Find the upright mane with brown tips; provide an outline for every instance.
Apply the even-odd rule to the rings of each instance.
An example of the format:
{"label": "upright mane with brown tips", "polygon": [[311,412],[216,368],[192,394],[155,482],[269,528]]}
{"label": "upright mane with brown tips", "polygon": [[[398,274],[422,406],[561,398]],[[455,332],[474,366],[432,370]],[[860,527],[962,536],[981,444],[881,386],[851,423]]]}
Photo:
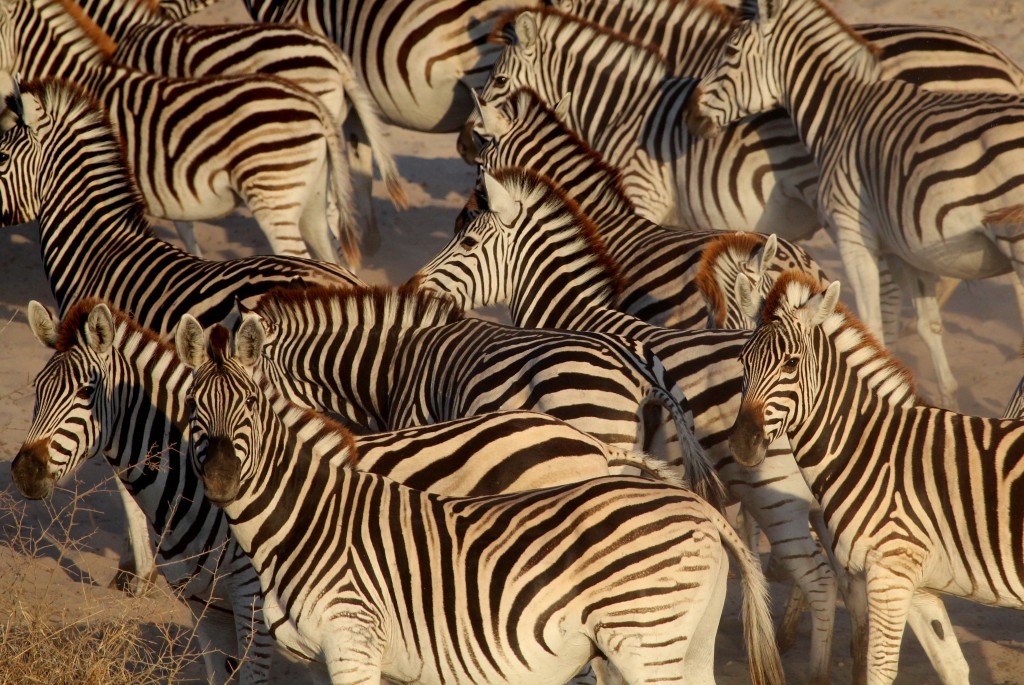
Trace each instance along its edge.
{"label": "upright mane with brown tips", "polygon": [[[854,333],[858,342],[849,348],[849,351],[869,349],[873,358],[880,358],[884,360],[884,364],[879,370],[891,375],[896,375],[909,387],[912,394],[917,397],[915,380],[911,371],[880,343],[861,321],[841,303],[837,303],[835,313],[843,317],[843,323],[839,331],[849,331]],[[795,283],[805,288],[811,297],[825,291],[820,283],[809,275],[797,270],[788,270],[779,276],[762,309],[762,320],[766,323],[776,322],[782,319],[779,315],[791,283]]]}
{"label": "upright mane with brown tips", "polygon": [[515,167],[503,167],[489,172],[503,184],[510,183],[525,189],[536,189],[542,193],[541,204],[561,206],[570,216],[577,228],[579,236],[585,243],[589,253],[601,267],[602,271],[609,279],[615,295],[619,295],[628,287],[628,282],[616,260],[610,255],[598,228],[582,211],[577,203],[554,181],[548,177],[528,169]]}
{"label": "upright mane with brown tips", "polygon": [[318,306],[329,311],[332,306],[340,307],[343,311],[347,308],[363,311],[379,319],[393,314],[393,310],[402,310],[403,316],[416,321],[428,321],[430,326],[458,321],[464,318],[464,312],[451,297],[438,292],[417,290],[413,282],[398,287],[384,286],[315,287],[302,289],[277,287],[271,290],[260,299],[254,310],[259,315],[273,321],[282,321],[288,319],[288,312],[297,308],[306,311],[315,310]]}
{"label": "upright mane with brown tips", "polygon": [[139,335],[146,341],[158,344],[166,351],[173,351],[169,343],[165,342],[153,331],[139,324],[131,318],[130,314],[119,309],[107,300],[100,298],[90,297],[78,301],[67,311],[61,320],[58,328],[55,348],[57,352],[65,352],[78,344],[89,316],[96,305],[105,304],[111,312],[115,327],[125,325],[132,334]]}
{"label": "upright mane with brown tips", "polygon": [[715,270],[719,259],[728,252],[744,253],[752,256],[757,249],[762,248],[767,237],[762,234],[746,232],[735,232],[723,235],[708,243],[702,252],[695,281],[698,288],[704,295],[715,315],[718,325],[722,325],[727,314],[726,305],[726,298],[715,276]]}

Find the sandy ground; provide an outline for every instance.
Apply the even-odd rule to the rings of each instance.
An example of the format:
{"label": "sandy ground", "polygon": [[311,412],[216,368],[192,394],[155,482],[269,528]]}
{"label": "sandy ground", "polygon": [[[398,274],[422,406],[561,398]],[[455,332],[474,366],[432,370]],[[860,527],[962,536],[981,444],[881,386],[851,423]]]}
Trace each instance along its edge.
{"label": "sandy ground", "polygon": [[[112,494],[108,466],[93,462],[80,471],[80,482],[57,495],[51,504],[31,503],[25,506],[25,537],[16,539],[8,517],[0,512],[0,614],[13,613],[15,605],[69,616],[128,610],[146,615],[152,622],[185,620],[185,611],[159,588],[149,597],[124,602],[116,591],[105,589],[114,572],[120,542],[121,516]],[[382,186],[376,189],[376,208],[383,232],[383,250],[367,259],[360,275],[371,283],[402,283],[444,245],[473,178],[472,170],[455,156],[453,135],[423,135],[390,127],[388,136],[407,186],[411,208],[399,213],[386,201]],[[959,399],[963,412],[998,416],[1024,370],[1024,362],[1017,356],[1023,334],[1010,284],[1005,278],[961,285],[945,308],[946,348],[961,389]],[[30,225],[0,231],[0,461],[13,459],[29,425],[33,402],[32,380],[49,355],[28,330],[24,310],[30,298],[53,303],[40,263],[36,226]],[[837,0],[833,6],[847,20],[950,24],[986,37],[1019,61],[1024,60],[1024,4],[1017,0],[993,0],[983,6],[951,0]],[[951,598],[948,604],[959,639],[972,669],[972,683],[1024,683],[1024,613],[994,609]],[[253,223],[240,214],[198,228],[199,238],[209,258],[224,258],[267,251],[267,247]],[[747,683],[744,651],[736,636],[740,635],[738,587],[732,587],[720,634],[716,665],[720,684]],[[922,394],[934,397],[934,378],[927,352],[915,334],[906,332],[892,348],[916,372]],[[922,685],[939,682],[913,637],[905,640],[898,683]],[[834,655],[833,679],[837,683],[849,683],[848,620],[840,609]],[[791,683],[805,682],[809,627],[805,621],[798,646],[784,657]],[[17,551],[23,540],[59,538],[64,528],[83,543],[74,547],[49,545],[31,562]],[[844,278],[834,247],[823,235],[806,246],[834,278]],[[283,654],[275,667],[274,683],[294,682],[308,672]],[[207,20],[243,18],[238,0],[225,0],[206,15]],[[0,467],[0,488],[17,498],[7,466]],[[73,519],[60,510],[76,490],[81,494]],[[784,600],[787,584],[772,583],[777,607]],[[160,235],[174,241],[173,233],[164,229]]]}

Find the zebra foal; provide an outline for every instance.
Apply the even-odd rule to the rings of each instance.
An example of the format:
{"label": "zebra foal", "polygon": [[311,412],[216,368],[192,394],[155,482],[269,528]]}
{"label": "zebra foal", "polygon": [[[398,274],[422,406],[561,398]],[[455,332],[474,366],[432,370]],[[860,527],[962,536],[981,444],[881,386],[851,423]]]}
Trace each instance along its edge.
{"label": "zebra foal", "polygon": [[[873,47],[840,20],[820,0],[785,0],[770,2],[747,0],[743,6],[749,17],[724,45],[717,67],[702,80],[689,105],[686,121],[698,135],[712,136],[724,126],[747,115],[778,106],[786,110],[819,169],[818,205],[851,281],[862,318],[876,335],[883,336],[878,261],[882,258],[912,295],[918,318],[918,332],[929,348],[939,383],[940,403],[955,407],[957,386],[943,349],[941,317],[934,292],[938,275],[977,280],[1013,271],[1024,288],[1024,247],[1020,241],[1024,200],[1024,104],[1019,96],[978,93],[932,93],[898,81],[882,80],[880,63]],[[821,64],[819,69],[804,70],[807,63]]]}
{"label": "zebra foal", "polygon": [[[39,340],[55,352],[35,380],[36,401],[31,428],[11,467],[14,483],[27,498],[48,497],[57,481],[72,474],[88,459],[102,453],[158,538],[159,570],[181,595],[192,611],[211,682],[226,682],[242,656],[239,678],[243,684],[265,681],[272,647],[262,616],[262,595],[248,559],[232,545],[223,515],[203,498],[199,476],[184,457],[189,451],[187,392],[191,377],[167,343],[106,303],[88,298],[73,306],[60,322],[36,301],[28,306],[30,326]],[[336,426],[332,430],[358,449],[352,452],[353,467],[405,482],[421,489],[456,495],[476,495],[529,489],[607,475],[622,467],[632,467],[674,484],[678,479],[642,454],[612,448],[554,418],[530,412],[490,413],[422,428],[354,438]],[[294,407],[275,394],[274,405],[286,422],[308,422],[307,412]],[[234,621],[233,627],[217,620],[222,615]]]}
{"label": "zebra foal", "polygon": [[[854,581],[850,612],[861,622],[866,615],[867,641],[860,646],[869,684],[891,683],[896,674],[899,646],[915,591],[925,589],[956,595],[994,606],[1024,608],[1024,574],[1021,567],[1020,541],[1024,535],[1024,516],[1018,496],[1024,439],[1024,421],[965,416],[919,403],[910,375],[838,301],[838,281],[825,290],[796,273],[782,276],[762,307],[758,326],[743,351],[745,396],[729,442],[740,463],[754,466],[764,457],[766,445],[781,435],[788,436],[803,474],[819,502],[832,535],[834,553]],[[957,682],[967,682],[966,662]]]}
{"label": "zebra foal", "polygon": [[[78,4],[116,44],[111,60],[150,73],[175,77],[191,77],[238,74],[269,74],[287,80],[317,96],[323,103],[337,126],[345,125],[357,138],[366,139],[369,148],[350,144],[349,151],[357,210],[364,223],[362,246],[369,254],[375,252],[379,237],[372,199],[372,176],[366,173],[366,163],[375,160],[393,203],[398,207],[406,206],[406,198],[394,160],[389,151],[375,104],[355,72],[350,60],[333,42],[300,26],[269,24],[192,25],[165,19],[157,6],[134,0],[82,0]],[[177,223],[178,229],[190,252],[199,255],[193,233]],[[358,154],[372,152],[372,159],[360,160]]]}
{"label": "zebra foal", "polygon": [[[352,215],[350,178],[335,123],[319,99],[289,82],[269,75],[209,76],[195,79],[155,76],[111,63],[112,43],[72,0],[17,0],[0,5],[0,39],[4,53],[16,52],[14,64],[2,65],[29,78],[63,77],[75,83],[101,101],[124,144],[137,184],[151,214],[165,218],[187,221],[224,216],[242,203],[248,206],[275,253],[339,262],[337,242],[348,265],[359,266],[360,252]],[[336,228],[327,224],[327,197],[332,196],[339,215]]]}
{"label": "zebra foal", "polygon": [[[447,498],[412,490],[385,479],[350,469],[351,447],[314,419],[289,425],[279,419],[252,376],[261,352],[259,336],[236,335],[234,355],[229,354],[226,332],[215,329],[207,345],[199,335],[179,335],[178,354],[195,372],[192,388],[192,459],[202,475],[206,497],[225,511],[236,539],[251,558],[267,597],[266,615],[281,643],[324,660],[334,683],[377,682],[383,676],[404,682],[564,683],[598,651],[630,684],[656,682],[668,677],[699,683],[713,683],[713,648],[725,590],[728,549],[739,561],[744,583],[744,624],[753,683],[782,683],[781,664],[772,638],[764,582],[756,561],[718,512],[686,490],[634,478],[616,477],[498,497]],[[274,505],[289,492],[300,494],[291,512]]]}

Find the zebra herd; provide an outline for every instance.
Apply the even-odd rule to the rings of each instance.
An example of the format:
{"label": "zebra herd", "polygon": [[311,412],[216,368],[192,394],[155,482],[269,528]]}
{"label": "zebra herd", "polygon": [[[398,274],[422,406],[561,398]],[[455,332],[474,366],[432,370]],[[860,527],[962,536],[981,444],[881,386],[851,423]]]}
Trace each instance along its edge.
{"label": "zebra herd", "polygon": [[[1024,609],[1024,513],[1019,492],[1024,462],[1024,380],[1001,420],[956,413],[956,383],[944,353],[936,281],[1016,273],[1024,320],[1024,178],[1015,172],[1024,136],[1024,70],[979,37],[948,27],[846,24],[821,0],[743,0],[736,10],[711,0],[245,0],[252,25],[198,27],[179,22],[205,0],[0,0],[0,225],[37,222],[43,267],[58,313],[29,302],[28,327],[53,354],[36,377],[34,415],[10,471],[20,494],[40,500],[97,454],[111,465],[128,520],[121,584],[141,593],[159,572],[190,606],[209,682],[269,683],[275,645],[322,665],[331,683],[713,682],[731,555],[741,577],[743,638],[752,683],[785,683],[780,647],[791,646],[802,605],[812,612],[809,682],[831,682],[837,600],[842,597],[851,616],[854,682],[892,683],[907,626],[914,632],[944,684],[967,684],[970,670],[939,594]],[[478,173],[449,243],[399,287],[370,286],[357,275],[361,251],[381,248],[370,194],[374,163],[395,206],[407,203],[381,121],[425,131],[460,132],[457,148]],[[186,222],[220,215],[245,204],[275,255],[209,261]],[[947,409],[925,405],[904,366],[883,345],[898,334],[901,293],[910,292]],[[840,287],[798,243],[822,226],[837,245],[863,322],[838,302]],[[757,550],[759,529],[794,588],[776,632]],[[156,237],[149,215],[174,220],[189,253]],[[512,326],[470,317],[464,311],[505,304]],[[739,532],[722,512],[739,503]]]}

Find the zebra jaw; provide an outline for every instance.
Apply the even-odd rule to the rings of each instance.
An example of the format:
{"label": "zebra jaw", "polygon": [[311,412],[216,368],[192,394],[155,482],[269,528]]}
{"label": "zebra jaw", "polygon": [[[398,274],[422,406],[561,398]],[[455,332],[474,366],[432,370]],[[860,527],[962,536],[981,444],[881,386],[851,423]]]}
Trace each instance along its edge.
{"label": "zebra jaw", "polygon": [[206,497],[214,505],[220,507],[228,505],[237,498],[240,486],[241,461],[234,455],[234,447],[230,438],[222,437],[210,437],[207,444],[207,454],[201,465],[201,472]]}
{"label": "zebra jaw", "polygon": [[47,440],[38,440],[30,444],[23,445],[12,463],[12,472],[13,480],[20,493],[26,498],[35,500],[49,497],[53,491],[56,479],[49,469],[48,444]]}
{"label": "zebra jaw", "polygon": [[737,462],[744,466],[751,467],[758,466],[765,458],[770,441],[765,434],[762,408],[744,403],[741,407],[729,438],[730,448]]}

